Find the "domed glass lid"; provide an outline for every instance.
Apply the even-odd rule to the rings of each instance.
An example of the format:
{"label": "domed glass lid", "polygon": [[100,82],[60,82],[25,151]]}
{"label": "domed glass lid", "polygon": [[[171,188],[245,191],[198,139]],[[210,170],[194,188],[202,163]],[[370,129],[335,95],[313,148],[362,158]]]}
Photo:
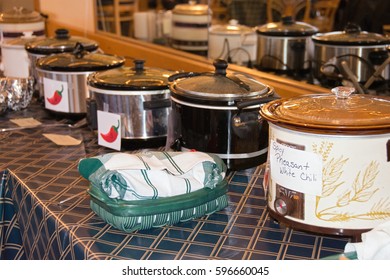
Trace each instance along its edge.
{"label": "domed glass lid", "polygon": [[25,48],[29,52],[35,54],[41,54],[45,55],[57,53],[68,52],[72,52],[75,48],[76,44],[79,43],[83,46],[85,50],[92,52],[98,49],[98,43],[95,41],[87,38],[76,36],[70,36],[68,29],[56,29],[54,37],[42,38],[26,44]]}
{"label": "domed glass lid", "polygon": [[239,73],[227,73],[226,70],[228,65],[226,61],[220,59],[214,60],[215,72],[196,73],[192,72],[186,73],[180,73],[169,78],[175,82],[172,85],[172,89],[177,93],[188,97],[192,97],[202,99],[227,100],[232,98],[247,97],[258,97],[265,96],[270,93],[270,88],[259,81],[249,76]]}
{"label": "domed glass lid", "polygon": [[53,54],[48,56],[42,57],[37,60],[36,64],[39,69],[50,71],[73,72],[82,72],[86,71],[91,72],[105,70],[113,68],[122,66],[126,60],[124,58],[119,56],[106,54],[96,53],[91,53],[87,51],[83,50],[80,43],[76,48],[74,52],[70,53]]}
{"label": "domed glass lid", "polygon": [[273,22],[262,25],[257,28],[257,33],[261,35],[276,36],[310,36],[318,32],[317,28],[307,23],[303,22],[294,21],[292,17],[283,17],[281,22]]}
{"label": "domed glass lid", "polygon": [[375,33],[366,32],[361,30],[360,26],[352,24],[347,25],[343,31],[339,31],[324,33],[319,33],[313,36],[312,39],[315,42],[323,44],[334,45],[350,45],[354,46],[381,45],[385,45],[390,44],[390,37]]}
{"label": "domed glass lid", "polygon": [[23,7],[13,7],[13,9],[0,13],[0,23],[27,23],[40,22],[44,21],[44,19],[41,15],[41,14],[35,11],[32,11]]}
{"label": "domed glass lid", "polygon": [[210,33],[217,34],[224,34],[239,35],[244,34],[255,33],[255,30],[252,28],[244,25],[240,25],[238,21],[233,19],[231,20],[230,20],[228,24],[224,25],[212,25],[210,28]]}
{"label": "domed glass lid", "polygon": [[94,73],[88,77],[88,84],[93,87],[104,89],[119,90],[152,90],[167,89],[169,83],[167,78],[176,72],[157,68],[144,67],[144,60],[134,60],[134,67],[121,67],[105,71],[101,71]]}

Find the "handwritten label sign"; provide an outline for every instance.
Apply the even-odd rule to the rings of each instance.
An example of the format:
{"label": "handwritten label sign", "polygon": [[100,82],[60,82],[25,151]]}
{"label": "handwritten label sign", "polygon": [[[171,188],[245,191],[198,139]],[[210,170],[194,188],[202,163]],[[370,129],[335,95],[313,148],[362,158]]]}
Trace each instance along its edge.
{"label": "handwritten label sign", "polygon": [[300,192],[315,195],[322,195],[322,158],[317,154],[310,152],[295,149],[273,141],[271,141],[269,149],[271,174],[272,179],[278,184],[286,188]]}

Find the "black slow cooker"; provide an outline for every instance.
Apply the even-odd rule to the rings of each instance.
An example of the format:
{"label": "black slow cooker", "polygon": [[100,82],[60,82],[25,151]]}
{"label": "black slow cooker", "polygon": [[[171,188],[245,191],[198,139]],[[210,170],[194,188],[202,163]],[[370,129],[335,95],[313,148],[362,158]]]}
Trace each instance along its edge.
{"label": "black slow cooker", "polygon": [[177,150],[194,150],[216,154],[224,160],[230,170],[239,170],[254,167],[266,161],[268,144],[268,127],[267,122],[263,120],[259,114],[259,108],[265,103],[277,98],[272,88],[244,74],[226,72],[228,65],[225,60],[214,60],[215,72],[198,73],[190,72],[175,74],[170,77],[170,85],[172,106],[170,131],[168,137],[169,145]]}

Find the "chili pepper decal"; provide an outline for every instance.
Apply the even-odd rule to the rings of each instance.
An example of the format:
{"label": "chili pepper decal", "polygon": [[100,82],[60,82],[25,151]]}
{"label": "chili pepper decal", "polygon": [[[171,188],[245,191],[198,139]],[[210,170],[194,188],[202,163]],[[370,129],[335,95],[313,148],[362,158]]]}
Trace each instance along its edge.
{"label": "chili pepper decal", "polygon": [[112,125],[110,129],[106,134],[100,133],[101,136],[106,142],[111,143],[115,141],[117,139],[118,135],[118,131],[120,124],[118,119],[118,125],[116,126]]}
{"label": "chili pepper decal", "polygon": [[59,104],[62,99],[63,85],[61,85],[61,91],[56,90],[52,96],[48,98],[47,99],[50,104],[55,105]]}

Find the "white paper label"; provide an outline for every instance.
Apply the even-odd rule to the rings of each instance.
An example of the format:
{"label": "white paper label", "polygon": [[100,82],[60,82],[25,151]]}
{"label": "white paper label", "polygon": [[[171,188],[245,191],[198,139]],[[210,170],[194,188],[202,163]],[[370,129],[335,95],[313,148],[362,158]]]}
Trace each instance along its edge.
{"label": "white paper label", "polygon": [[98,133],[98,144],[118,151],[121,149],[121,116],[118,114],[111,113],[99,110],[97,111]]}
{"label": "white paper label", "polygon": [[276,142],[272,140],[269,149],[271,177],[278,184],[289,189],[308,194],[321,196],[322,192],[322,158],[317,154],[292,148]]}
{"label": "white paper label", "polygon": [[45,104],[45,108],[51,110],[59,112],[69,112],[69,104],[68,83],[66,82],[60,81],[44,78],[43,81],[44,88]]}

